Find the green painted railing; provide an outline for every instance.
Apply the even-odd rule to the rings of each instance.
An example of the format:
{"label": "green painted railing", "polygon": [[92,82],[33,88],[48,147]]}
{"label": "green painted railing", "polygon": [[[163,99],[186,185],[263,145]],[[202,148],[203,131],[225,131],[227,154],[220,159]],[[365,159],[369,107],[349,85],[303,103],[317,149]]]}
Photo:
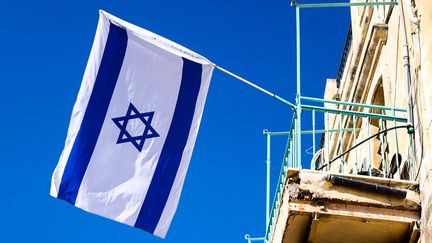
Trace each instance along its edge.
{"label": "green painted railing", "polygon": [[[274,232],[287,177],[287,172],[289,168],[301,169],[302,165],[298,157],[297,151],[304,152],[305,148],[298,142],[297,135],[306,136],[312,135],[312,158],[321,152],[321,159],[324,163],[317,166],[311,163],[311,169],[330,170],[330,163],[337,162],[332,160],[341,153],[330,156],[330,134],[338,134],[334,137],[333,146],[340,146],[344,142],[342,136],[346,134],[354,137],[354,145],[362,141],[357,141],[358,132],[363,132],[368,137],[374,137],[370,128],[372,120],[378,121],[380,131],[384,130],[385,124],[404,128],[407,122],[405,109],[383,106],[354,103],[332,100],[322,99],[307,97],[299,97],[305,103],[322,103],[319,105],[301,104],[302,113],[308,112],[312,112],[312,130],[307,130],[297,131],[297,126],[298,112],[294,112],[290,130],[282,132],[270,132],[265,130],[266,136],[287,136],[287,142],[280,172],[277,182],[272,206],[269,213],[269,217],[264,242],[271,242]],[[390,134],[384,134],[377,135],[380,141],[382,160],[382,173],[374,176],[397,178],[401,178],[400,164],[399,157],[396,155],[396,161],[392,165],[397,170],[390,174],[390,166],[389,161],[383,159],[388,157],[384,148],[384,138]],[[371,143],[370,140],[364,143],[368,148],[366,171],[358,171],[357,148],[349,152],[356,158],[354,166],[353,174],[366,173],[366,175],[373,176],[372,163]],[[395,153],[399,153],[398,134],[394,131],[394,136],[388,139],[393,141],[387,144],[394,146]],[[316,118],[318,113],[324,113],[324,127],[316,130]],[[339,160],[339,173],[347,173],[344,169],[345,161]],[[352,123],[352,127],[345,127],[345,123],[346,119],[351,119]],[[316,135],[321,135],[321,144],[316,141]],[[325,104],[334,104],[337,108],[325,107]],[[360,128],[357,123],[361,118],[364,122]],[[330,114],[334,116],[332,125],[329,119]],[[302,158],[304,162],[309,158],[303,154]],[[270,144],[268,139],[268,149],[267,153],[270,154]],[[311,140],[302,139],[304,144]],[[410,175],[412,174],[413,165],[411,168]],[[305,127],[304,120],[302,126]],[[345,148],[343,152],[350,148]],[[338,109],[342,107],[346,109]],[[333,129],[329,126],[333,125]]]}
{"label": "green painted railing", "polygon": [[[314,146],[313,154],[315,154],[315,134],[320,133],[324,134],[321,140],[319,149],[324,149],[325,159],[321,159],[328,165],[317,167],[311,165],[311,169],[321,169],[325,168],[329,171],[330,163],[334,163],[334,159],[330,159],[330,133],[337,132],[338,144],[333,146],[338,148],[340,154],[350,148],[343,148],[344,140],[343,135],[354,138],[353,145],[357,144],[357,138],[361,129],[366,129],[366,138],[370,138],[367,142],[369,155],[367,159],[368,175],[372,176],[372,171],[371,137],[377,137],[380,141],[381,151],[381,155],[383,159],[382,177],[394,177],[394,173],[390,174],[387,161],[384,161],[387,156],[384,146],[386,136],[384,132],[378,135],[371,134],[371,124],[374,120],[378,127],[378,132],[395,127],[407,125],[407,113],[406,109],[384,106],[354,103],[332,100],[307,97],[300,97],[301,101],[308,102],[321,103],[323,106],[318,106],[306,104],[302,104],[303,111],[312,111],[312,120],[313,148]],[[315,115],[316,111],[324,114],[324,130],[315,130],[316,122]],[[394,151],[399,154],[398,132],[394,132],[394,136],[391,143],[386,143],[394,146]],[[396,163],[392,165],[396,167],[397,177],[400,177],[400,171],[398,167],[400,163],[399,156],[396,156]],[[356,160],[354,166],[354,174],[358,173],[357,153],[354,156]],[[344,174],[344,161],[340,159],[340,172]],[[325,104],[331,104],[337,106],[333,108],[325,107]],[[333,114],[333,124],[328,124],[330,123],[329,116]],[[358,121],[362,119],[365,124],[358,126]],[[351,127],[346,127],[348,123],[352,123]],[[337,128],[331,130],[330,125]],[[350,152],[358,153],[356,149]],[[305,135],[305,130],[300,132]],[[369,110],[367,113],[363,110]]]}
{"label": "green painted railing", "polygon": [[[265,237],[265,242],[271,242],[271,234],[274,232],[275,222],[278,216],[279,209],[284,189],[285,182],[286,178],[286,174],[289,168],[297,168],[302,165],[296,159],[296,139],[295,132],[296,116],[295,112],[292,120],[290,132],[283,132],[283,134],[288,136],[288,138],[284,156],[283,158],[282,165],[279,175],[276,187],[276,191],[274,197],[272,207],[270,211],[270,215]],[[277,136],[281,135],[281,133],[273,133]]]}
{"label": "green painted railing", "polygon": [[[386,136],[386,125],[393,125],[393,129],[408,127],[408,133],[412,133],[412,126],[406,124],[408,115],[405,109],[391,107],[354,103],[301,96],[301,86],[300,19],[300,9],[346,7],[397,6],[398,2],[393,0],[352,2],[299,4],[296,0],[291,0],[291,5],[295,8],[296,14],[296,100],[294,104],[243,79],[231,73],[231,75],[256,88],[289,106],[294,112],[290,130],[286,132],[270,132],[265,129],[264,133],[267,137],[267,195],[266,230],[265,237],[253,238],[248,235],[244,237],[249,242],[262,240],[267,243],[272,241],[275,225],[278,215],[285,186],[288,168],[302,169],[302,161],[306,161],[303,155],[302,140],[302,135],[312,135],[312,151],[311,168],[329,170],[333,162],[340,158],[340,172],[345,172],[343,157],[345,153],[354,153],[356,157],[354,174],[357,174],[358,166],[357,156],[358,150],[356,145],[343,153],[330,158],[330,134],[338,133],[339,151],[344,151],[342,135],[349,133],[354,137],[354,145],[359,132],[366,133],[368,137],[372,136],[370,124],[372,120],[378,121],[379,133],[375,136],[379,136],[382,156],[385,161],[385,149],[382,142]],[[281,169],[271,210],[269,210],[269,198],[270,140],[270,136],[287,136],[288,138]],[[371,161],[372,161],[371,140],[360,141],[360,144],[367,143],[368,147],[368,156],[367,175],[372,176]],[[312,120],[312,130],[304,130],[303,117],[305,112],[311,112]],[[394,176],[392,169],[386,160],[383,164],[381,176],[386,177]],[[397,132],[393,132],[392,139],[396,154],[399,155],[399,141]],[[324,129],[316,129],[316,118],[319,113],[323,114]],[[394,162],[395,172],[400,179],[401,172],[399,166],[401,159],[397,155]],[[338,117],[339,121],[334,117],[334,123],[339,122],[336,129],[330,127],[330,116]],[[351,127],[345,127],[343,118],[352,120]],[[317,167],[314,163],[317,156],[324,162]],[[361,119],[367,124],[360,126],[357,121]],[[321,141],[317,143],[316,134],[321,134]],[[306,103],[319,102],[322,106],[308,104]],[[324,104],[334,104],[336,108],[330,108]],[[340,68],[338,78],[340,79],[343,73]],[[411,177],[414,165],[410,166],[410,175]],[[410,142],[410,154],[412,154]],[[225,70],[220,70],[229,73]]]}

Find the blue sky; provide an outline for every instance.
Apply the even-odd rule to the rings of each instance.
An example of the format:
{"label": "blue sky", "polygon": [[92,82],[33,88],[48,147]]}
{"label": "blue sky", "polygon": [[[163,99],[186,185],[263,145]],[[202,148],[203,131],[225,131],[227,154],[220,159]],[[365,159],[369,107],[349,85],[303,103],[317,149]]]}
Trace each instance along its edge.
{"label": "blue sky", "polygon": [[[117,0],[57,1],[1,1],[0,6],[1,35],[0,42],[1,93],[0,98],[2,132],[0,136],[1,198],[0,242],[240,242],[244,242],[244,233],[263,237],[265,229],[265,137],[261,134],[264,128],[274,131],[288,130],[292,114],[288,107],[218,71],[214,73],[199,133],[178,209],[165,241],[145,232],[87,213],[49,195],[50,180],[64,144],[70,117],[93,40],[98,18],[99,8],[196,51],[219,65],[260,85],[293,102],[295,97],[295,10],[291,8],[288,0],[260,1],[241,0],[229,1],[188,0],[184,1],[121,1]],[[322,97],[326,78],[334,78],[337,73],[349,23],[349,8],[318,10],[302,10],[302,89],[304,95]],[[272,185],[277,179],[285,144],[285,138],[274,138],[272,154]],[[305,149],[311,145],[307,138],[304,143]],[[301,3],[310,3],[318,1],[304,0]]]}

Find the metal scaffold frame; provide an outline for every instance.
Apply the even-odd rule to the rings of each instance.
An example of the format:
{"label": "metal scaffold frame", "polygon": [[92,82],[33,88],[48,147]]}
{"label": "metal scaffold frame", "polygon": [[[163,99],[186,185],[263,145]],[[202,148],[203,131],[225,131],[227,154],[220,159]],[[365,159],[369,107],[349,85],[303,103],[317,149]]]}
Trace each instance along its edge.
{"label": "metal scaffold frame", "polygon": [[[408,134],[413,133],[412,128],[409,109],[403,109],[394,107],[380,106],[307,97],[301,95],[301,50],[300,46],[301,42],[300,27],[300,9],[346,7],[381,6],[395,6],[399,4],[397,1],[383,2],[359,2],[337,3],[299,4],[296,0],[292,0],[291,6],[295,8],[296,14],[296,102],[293,104],[271,93],[269,95],[291,107],[294,112],[290,130],[286,132],[271,132],[266,129],[262,132],[266,136],[267,144],[266,169],[266,232],[264,237],[253,238],[249,234],[245,235],[245,239],[250,243],[254,241],[262,241],[266,243],[271,242],[274,229],[279,210],[288,168],[294,168],[301,169],[302,154],[301,135],[310,134],[313,136],[312,154],[316,153],[316,149],[315,134],[325,134],[325,143],[324,147],[329,148],[329,133],[339,133],[339,143],[342,147],[342,133],[353,133],[355,138],[359,130],[356,124],[358,119],[366,119],[367,127],[367,134],[371,137],[377,136],[382,140],[382,132],[371,136],[369,125],[370,121],[374,119],[379,121],[380,131],[382,128],[383,121],[393,121],[395,126],[392,129],[404,127],[408,128]],[[270,164],[271,136],[284,136],[288,137],[286,148],[277,184],[273,202],[270,210]],[[302,130],[301,116],[303,111],[312,111],[312,130],[306,131]],[[302,103],[307,102],[319,102],[325,104],[333,104],[338,106],[353,107],[361,108],[357,111],[328,108],[324,106],[315,106]],[[320,112],[324,113],[326,129],[316,130],[315,121],[316,112]],[[340,115],[340,124],[339,129],[329,129],[329,114]],[[343,128],[342,123],[342,117],[346,117],[352,119],[354,126],[351,128]],[[383,114],[359,111],[362,109],[377,109],[383,111]],[[329,151],[325,153],[327,164],[327,170],[329,170],[330,164],[336,160],[330,160]],[[368,175],[371,176],[371,162],[369,158],[368,171]],[[399,164],[398,157],[396,157],[396,165],[397,173],[399,173]],[[386,172],[388,170],[384,164],[383,173],[384,177],[388,176]],[[396,141],[394,150],[398,151],[398,145]],[[340,167],[343,171],[343,162],[341,158],[341,163]],[[397,126],[398,122],[406,125]],[[395,140],[397,141],[397,133],[395,132]],[[369,142],[369,155],[370,153],[370,140]],[[391,115],[385,115],[387,111]],[[354,165],[357,167],[357,160]],[[357,170],[353,173],[357,174]]]}

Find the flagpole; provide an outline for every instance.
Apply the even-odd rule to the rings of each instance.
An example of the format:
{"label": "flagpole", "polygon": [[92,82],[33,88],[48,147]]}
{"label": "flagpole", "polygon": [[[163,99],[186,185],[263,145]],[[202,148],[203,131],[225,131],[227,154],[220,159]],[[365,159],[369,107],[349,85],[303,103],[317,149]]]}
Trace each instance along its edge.
{"label": "flagpole", "polygon": [[285,104],[289,106],[294,110],[296,109],[296,106],[290,102],[275,94],[253,83],[231,72],[221,67],[214,64],[214,67],[219,70],[230,76],[231,76],[256,89],[268,95]]}

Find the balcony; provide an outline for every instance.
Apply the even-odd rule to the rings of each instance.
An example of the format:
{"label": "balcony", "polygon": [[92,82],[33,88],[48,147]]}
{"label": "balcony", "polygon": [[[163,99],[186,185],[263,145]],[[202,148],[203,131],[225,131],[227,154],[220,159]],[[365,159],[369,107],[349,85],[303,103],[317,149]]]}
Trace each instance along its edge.
{"label": "balcony", "polygon": [[[420,207],[418,191],[418,184],[414,182],[374,177],[339,174],[329,174],[324,172],[307,170],[288,169],[286,176],[287,180],[282,193],[278,215],[274,222],[274,228],[269,237],[272,242],[321,242],[325,243],[332,242],[350,242],[354,243],[373,242],[381,243],[386,242],[415,242],[420,237],[416,222],[420,219]],[[335,182],[335,178],[341,178],[369,185],[376,185],[393,190],[393,194],[373,191],[363,188],[356,187],[348,183],[346,185]]]}
{"label": "balcony", "polygon": [[[312,119],[311,130],[298,129],[297,111],[294,116],[291,130],[287,132],[266,132],[268,137],[286,135],[288,139],[265,238],[266,242],[405,242],[416,242],[419,236],[417,224],[420,218],[420,201],[417,182],[410,180],[415,177],[416,166],[408,159],[401,162],[400,150],[410,149],[408,142],[412,127],[406,123],[406,110],[398,108],[345,102],[307,97],[300,97],[303,117],[310,111]],[[311,170],[302,169],[301,161],[311,161]],[[304,153],[305,148],[311,148],[312,154]],[[315,124],[326,124],[321,128],[317,129]],[[320,117],[324,122],[317,121]],[[320,144],[317,139],[321,136]],[[319,102],[323,105],[314,105]],[[305,127],[304,122],[300,127]]]}

